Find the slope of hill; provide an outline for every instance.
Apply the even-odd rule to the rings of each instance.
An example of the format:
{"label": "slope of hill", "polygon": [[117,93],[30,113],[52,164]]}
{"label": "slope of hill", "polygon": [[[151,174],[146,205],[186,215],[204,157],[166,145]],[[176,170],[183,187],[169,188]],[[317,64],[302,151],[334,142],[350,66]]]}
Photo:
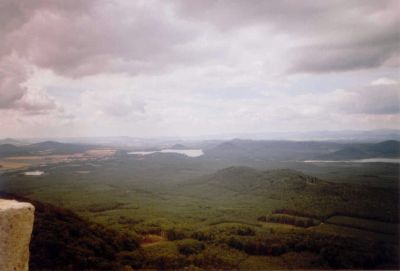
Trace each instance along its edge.
{"label": "slope of hill", "polygon": [[9,144],[17,146],[28,145],[29,143],[27,141],[19,140],[11,138],[3,138],[5,139],[0,139],[0,145],[5,144]]}
{"label": "slope of hill", "polygon": [[[184,157],[177,159],[154,157],[154,166],[146,169],[150,160],[135,160],[128,156],[97,162],[99,166],[80,164],[78,170],[91,170],[90,174],[81,174],[66,167],[55,167],[48,170],[49,174],[36,178],[14,173],[0,174],[0,186],[9,191],[69,208],[93,221],[120,231],[143,234],[144,240],[160,240],[135,250],[137,243],[129,237],[126,245],[116,233],[84,221],[66,211],[37,204],[39,232],[34,234],[35,251],[31,262],[33,270],[61,270],[65,267],[75,270],[87,269],[92,270],[120,270],[119,262],[129,265],[133,268],[174,270],[187,268],[255,270],[254,264],[258,263],[258,269],[366,269],[398,269],[397,254],[398,232],[386,234],[386,227],[390,233],[398,224],[398,190],[328,182],[290,169],[262,171],[247,167],[230,167],[177,183],[165,181],[169,170],[177,170],[177,163],[186,170],[193,168],[193,164],[187,163]],[[149,172],[162,181],[152,183]],[[271,261],[278,263],[274,268],[267,266]]]}
{"label": "slope of hill", "polygon": [[272,160],[279,161],[294,161],[314,159],[325,160],[344,160],[383,157],[383,158],[400,157],[400,142],[395,140],[390,140],[377,143],[346,143],[342,142],[292,141],[282,141],[248,140],[234,139],[234,140],[223,142],[211,148],[205,149],[205,157],[221,159],[227,161],[243,162],[248,160],[257,161],[268,161]]}
{"label": "slope of hill", "polygon": [[[232,201],[232,205],[240,206],[248,202],[253,201],[257,204],[267,207],[273,205],[279,208],[286,208],[300,212],[304,212],[317,217],[324,218],[336,213],[346,214],[351,216],[372,218],[385,221],[398,222],[398,207],[396,203],[399,197],[396,192],[389,189],[373,188],[364,186],[335,183],[329,182],[307,175],[295,170],[285,169],[262,171],[247,167],[230,167],[197,179],[183,187],[187,192],[196,191],[192,196],[206,195],[209,200],[220,203],[223,197],[227,201]],[[383,205],[386,211],[382,212]]]}
{"label": "slope of hill", "polygon": [[173,144],[175,145],[171,146],[171,149],[178,150],[189,149],[187,147],[181,144]]}
{"label": "slope of hill", "polygon": [[389,141],[385,141],[375,144],[370,144],[372,145],[366,147],[368,151],[374,154],[379,155],[391,156],[396,157],[400,156],[400,141],[391,140]]}
{"label": "slope of hill", "polygon": [[342,143],[326,142],[318,142],[306,141],[302,142],[292,141],[285,141],[247,140],[236,139],[221,143],[214,147],[205,150],[206,157],[239,160],[237,159],[274,160],[289,160],[304,159],[327,153],[331,151],[336,151],[346,145]]}
{"label": "slope of hill", "polygon": [[230,167],[219,171],[206,177],[204,181],[210,185],[222,187],[231,190],[243,193],[248,193],[252,192],[259,193],[263,191],[267,192],[278,189],[282,189],[295,190],[303,188],[309,183],[316,184],[317,182],[320,184],[324,183],[324,182],[313,177],[305,175],[300,172],[293,170],[285,169],[265,171],[258,171],[255,169],[248,167]]}
{"label": "slope of hill", "polygon": [[27,149],[10,144],[1,144],[0,147],[0,157],[10,156],[17,155],[22,155],[29,154],[29,152]]}
{"label": "slope of hill", "polygon": [[0,145],[0,157],[10,156],[25,155],[29,155],[52,154],[67,154],[80,153],[94,148],[94,145],[73,144],[67,143],[63,143],[52,141],[47,141],[43,142],[27,145],[17,146],[10,144],[4,144]]}
{"label": "slope of hill", "polygon": [[26,147],[35,152],[43,152],[50,153],[63,154],[67,154],[78,153],[86,151],[94,147],[91,145],[73,144],[67,143],[63,143],[52,141],[44,141],[46,142],[42,142],[29,145],[29,146]]}
{"label": "slope of hill", "polygon": [[136,249],[139,245],[136,237],[130,236],[104,228],[103,226],[86,221],[70,211],[47,204],[20,197],[4,194],[0,192],[0,197],[5,198],[11,198],[23,201],[31,202],[35,207],[35,215],[33,231],[30,246],[30,270],[81,270],[85,269],[96,270],[119,270],[121,267],[118,261],[118,255],[124,251],[131,251]]}
{"label": "slope of hill", "polygon": [[337,160],[360,159],[382,157],[388,158],[395,157],[400,157],[400,141],[390,140],[389,141],[385,141],[378,143],[351,144],[350,146],[347,146],[337,151],[328,154],[322,155],[318,158],[329,160]]}

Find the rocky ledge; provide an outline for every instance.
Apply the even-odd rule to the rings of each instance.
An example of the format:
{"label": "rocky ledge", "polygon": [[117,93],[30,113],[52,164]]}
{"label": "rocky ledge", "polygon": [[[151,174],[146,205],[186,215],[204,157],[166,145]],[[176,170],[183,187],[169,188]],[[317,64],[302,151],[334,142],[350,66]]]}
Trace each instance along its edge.
{"label": "rocky ledge", "polygon": [[34,214],[34,207],[31,203],[20,202],[13,200],[0,199],[0,270],[5,271],[20,271],[29,269],[29,245],[33,228]]}

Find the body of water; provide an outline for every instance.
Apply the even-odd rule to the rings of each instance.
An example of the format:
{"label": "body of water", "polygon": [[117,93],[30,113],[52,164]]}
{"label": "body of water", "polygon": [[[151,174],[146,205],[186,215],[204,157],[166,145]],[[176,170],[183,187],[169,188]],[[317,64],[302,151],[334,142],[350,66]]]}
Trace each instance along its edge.
{"label": "body of water", "polygon": [[35,171],[30,171],[24,172],[24,175],[29,176],[39,176],[44,174],[44,172],[42,171],[37,170]]}
{"label": "body of water", "polygon": [[165,150],[157,151],[142,151],[128,152],[128,154],[141,155],[146,155],[154,153],[176,153],[185,155],[189,157],[198,157],[204,154],[202,150],[200,149],[184,149],[180,150],[172,149],[163,149]]}

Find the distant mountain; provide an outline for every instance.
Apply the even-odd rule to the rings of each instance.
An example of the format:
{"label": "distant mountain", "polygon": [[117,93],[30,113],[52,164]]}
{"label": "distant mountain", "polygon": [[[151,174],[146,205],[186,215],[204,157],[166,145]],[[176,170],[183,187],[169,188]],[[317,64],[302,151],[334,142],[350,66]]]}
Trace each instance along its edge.
{"label": "distant mountain", "polygon": [[400,140],[400,130],[390,129],[377,129],[379,130],[356,131],[352,130],[330,131],[320,131],[302,132],[282,134],[280,138],[284,139],[303,140],[333,141],[361,142],[376,142],[388,140]]}
{"label": "distant mountain", "polygon": [[189,148],[181,144],[176,144],[172,146],[171,145],[171,149],[178,150],[188,149]]}
{"label": "distant mountain", "polygon": [[286,161],[321,160],[339,160],[358,159],[382,157],[386,158],[395,157],[400,157],[400,142],[395,140],[390,140],[377,143],[341,142],[317,141],[284,141],[262,140],[249,140],[236,139],[223,142],[204,150],[206,157],[231,161],[238,163],[249,161]]}
{"label": "distant mountain", "polygon": [[240,149],[240,142],[242,141],[235,140],[238,141],[239,145],[235,144],[235,141],[225,142],[222,143],[218,145],[214,148],[214,152],[215,150],[220,151],[233,151],[239,149]]}
{"label": "distant mountain", "polygon": [[29,151],[23,148],[10,144],[1,144],[0,147],[0,157],[9,156],[20,155],[24,155],[29,154]]}
{"label": "distant mountain", "polygon": [[94,147],[93,145],[73,144],[67,143],[63,143],[52,141],[46,141],[44,142],[43,142],[32,144],[26,147],[31,150],[35,152],[55,153],[60,154],[68,154],[84,152],[93,148]]}
{"label": "distant mountain", "polygon": [[328,160],[341,160],[375,158],[379,157],[390,158],[395,158],[400,157],[400,141],[390,140],[374,144],[373,143],[357,144],[352,144],[334,152],[328,154],[322,155],[318,158]]}
{"label": "distant mountain", "polygon": [[400,141],[390,140],[388,141],[386,141],[375,144],[371,144],[371,145],[367,147],[367,150],[372,153],[381,154],[383,154],[387,156],[391,156],[396,157],[400,156]]}
{"label": "distant mountain", "polygon": [[309,141],[336,141],[359,142],[376,142],[388,140],[400,140],[400,129],[377,129],[375,130],[349,130],[327,131],[312,131],[280,132],[270,132],[248,133],[232,133],[207,135],[203,136],[191,137],[192,140],[230,140],[234,138],[261,140],[286,140]]}
{"label": "distant mountain", "polygon": [[206,156],[216,158],[229,159],[237,161],[241,161],[242,159],[259,160],[299,160],[306,159],[338,150],[345,146],[344,143],[309,141],[284,141],[262,140],[249,140],[235,139],[221,143],[211,148],[204,150]]}
{"label": "distant mountain", "polygon": [[140,149],[160,148],[164,148],[168,146],[182,142],[182,140],[178,138],[170,138],[166,137],[158,138],[139,138],[127,136],[113,136],[109,137],[75,137],[43,138],[31,138],[25,139],[32,143],[38,143],[46,141],[53,141],[65,143],[75,144],[94,145],[98,145],[120,147],[134,147]]}
{"label": "distant mountain", "polygon": [[3,139],[0,139],[0,145],[5,144],[9,144],[17,146],[28,145],[29,143],[29,142],[21,140],[19,140],[11,138],[7,138]]}
{"label": "distant mountain", "polygon": [[46,141],[44,142],[36,143],[28,145],[18,146],[13,145],[9,144],[4,144],[0,145],[0,157],[12,156],[23,155],[30,155],[53,154],[67,154],[80,153],[92,149],[97,146],[91,145],[75,144],[63,143],[52,141]]}

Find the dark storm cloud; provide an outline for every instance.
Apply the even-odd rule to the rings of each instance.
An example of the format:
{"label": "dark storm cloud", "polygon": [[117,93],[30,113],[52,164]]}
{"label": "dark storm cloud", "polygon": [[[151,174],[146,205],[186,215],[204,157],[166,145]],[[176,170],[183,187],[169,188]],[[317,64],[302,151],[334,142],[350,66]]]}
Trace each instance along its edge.
{"label": "dark storm cloud", "polygon": [[1,38],[0,45],[0,109],[9,108],[16,108],[28,112],[36,112],[46,110],[52,107],[47,101],[36,104],[31,103],[32,94],[27,95],[28,88],[22,84],[30,77],[29,58],[26,54],[21,54],[20,48],[24,47],[30,50],[29,47],[37,37],[31,35],[23,40],[16,39],[21,28],[29,24],[33,17],[38,15],[38,12],[45,10],[49,13],[55,13],[62,12],[66,14],[71,18],[77,14],[88,9],[90,1],[49,1],[51,0],[26,1],[4,0],[0,2],[0,34]]}
{"label": "dark storm cloud", "polygon": [[61,75],[76,77],[106,72],[113,72],[117,71],[133,73],[145,72],[149,70],[157,70],[168,64],[169,56],[175,54],[174,46],[186,41],[189,35],[168,21],[165,5],[147,7],[145,2],[119,2],[97,1],[88,6],[88,1],[82,9],[67,5],[45,5],[39,4],[35,7],[23,8],[19,13],[15,11],[21,9],[18,5],[11,6],[3,12],[18,13],[20,18],[24,23],[15,23],[7,28],[6,46],[25,58],[38,67],[50,69]]}
{"label": "dark storm cloud", "polygon": [[[141,2],[121,1],[47,1],[43,0],[33,1],[23,1],[5,0],[0,2],[0,32],[2,39],[0,45],[0,108],[21,108],[22,103],[16,104],[29,91],[23,84],[30,76],[33,67],[48,69],[60,75],[75,78],[102,73],[125,72],[134,74],[159,71],[178,62],[183,63],[192,57],[177,56],[186,52],[174,46],[186,43],[191,34],[174,24],[168,16],[167,5],[146,5],[146,1]],[[34,109],[33,104],[25,107]]]}

